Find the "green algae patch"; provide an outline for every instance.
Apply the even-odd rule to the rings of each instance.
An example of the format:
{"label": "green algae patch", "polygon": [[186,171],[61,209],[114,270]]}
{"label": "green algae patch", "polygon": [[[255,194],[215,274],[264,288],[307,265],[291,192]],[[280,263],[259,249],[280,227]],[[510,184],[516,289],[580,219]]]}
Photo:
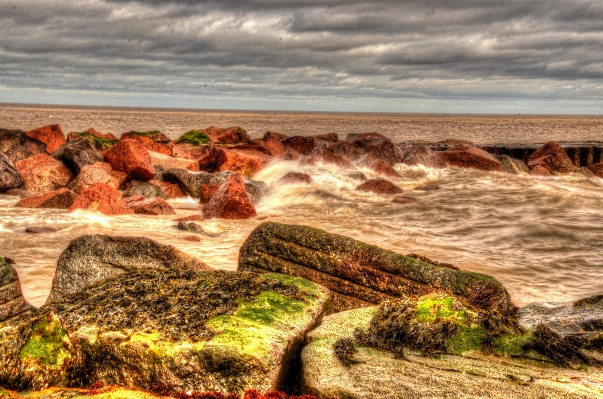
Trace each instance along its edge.
{"label": "green algae patch", "polygon": [[66,330],[62,326],[60,320],[54,314],[49,314],[41,317],[33,326],[31,335],[26,344],[20,352],[20,358],[35,361],[45,365],[54,366],[61,366],[65,360],[70,358],[71,354],[66,348],[69,341]]}
{"label": "green algae patch", "polygon": [[459,326],[460,332],[455,336],[447,340],[447,343],[449,351],[457,355],[461,355],[465,353],[479,350],[481,344],[486,334],[485,330],[479,327],[473,328],[468,328],[463,326]]}
{"label": "green algae patch", "polygon": [[90,141],[91,141],[94,146],[98,149],[105,150],[109,148],[118,142],[118,140],[113,140],[100,137],[91,134],[86,132],[76,132],[77,135]]}
{"label": "green algae patch", "polygon": [[519,356],[524,354],[525,350],[523,349],[524,345],[528,344],[532,342],[534,338],[533,331],[529,331],[523,335],[515,334],[505,334],[493,339],[493,344],[494,348],[498,354],[506,355],[511,356]]}
{"label": "green algae patch", "polygon": [[261,274],[263,278],[268,278],[277,280],[287,285],[292,286],[300,290],[313,296],[318,296],[321,292],[317,285],[311,281],[304,279],[286,275],[277,273],[269,273],[265,274]]}
{"label": "green algae patch", "polygon": [[131,131],[128,133],[134,135],[139,136],[146,136],[148,137],[156,135],[162,133],[158,130],[154,130],[150,131],[143,132],[135,131]]}
{"label": "green algae patch", "polygon": [[204,133],[197,130],[193,130],[186,133],[181,136],[177,141],[179,143],[190,144],[196,146],[206,144],[211,141],[209,137]]}

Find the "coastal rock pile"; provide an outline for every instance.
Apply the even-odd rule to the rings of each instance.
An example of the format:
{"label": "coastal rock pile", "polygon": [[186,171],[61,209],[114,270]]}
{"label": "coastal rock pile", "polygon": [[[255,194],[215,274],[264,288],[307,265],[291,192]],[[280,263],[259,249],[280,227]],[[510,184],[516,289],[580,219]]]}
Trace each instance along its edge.
{"label": "coastal rock pile", "polygon": [[13,262],[9,259],[0,257],[0,323],[32,310],[32,308],[25,300],[22,294],[21,288],[17,273],[10,263]]}

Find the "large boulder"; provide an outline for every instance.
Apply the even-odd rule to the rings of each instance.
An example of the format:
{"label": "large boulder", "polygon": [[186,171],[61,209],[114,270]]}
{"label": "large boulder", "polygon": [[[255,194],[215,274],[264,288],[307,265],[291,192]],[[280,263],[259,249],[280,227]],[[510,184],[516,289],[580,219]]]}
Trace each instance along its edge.
{"label": "large boulder", "polygon": [[440,156],[450,165],[465,168],[470,168],[488,171],[502,171],[502,164],[487,152],[470,144],[461,143],[444,151],[439,152]]}
{"label": "large boulder", "polygon": [[90,141],[84,138],[79,137],[66,143],[54,152],[52,154],[53,157],[61,161],[71,170],[74,175],[78,175],[85,165],[92,165],[98,162],[103,162],[104,158],[102,154],[98,152]]}
{"label": "large boulder", "polygon": [[255,209],[253,198],[247,193],[242,176],[238,174],[231,174],[228,178],[212,196],[209,201],[203,208],[202,212],[205,219],[219,218],[228,219],[245,219],[257,216]]}
{"label": "large boulder", "polygon": [[161,268],[173,269],[212,270],[207,264],[186,254],[171,246],[162,244],[144,237],[114,237],[103,235],[85,235],[72,240],[69,245],[60,255],[54,277],[48,303],[55,301],[65,296],[76,292],[90,285],[114,275],[137,269],[143,270]]}
{"label": "large boulder", "polygon": [[130,214],[134,212],[132,210],[127,204],[118,190],[104,183],[96,183],[91,185],[81,192],[68,210],[68,212],[72,212],[78,209],[97,211],[107,215],[113,215]]}
{"label": "large boulder", "polygon": [[385,179],[370,179],[360,185],[356,187],[356,190],[364,192],[370,192],[378,194],[396,194],[403,193],[403,189],[397,186],[391,182]]}
{"label": "large boulder", "polygon": [[316,142],[315,138],[311,137],[301,136],[292,136],[281,141],[284,147],[287,159],[297,159],[301,155],[310,155],[316,148]]}
{"label": "large boulder", "polygon": [[46,154],[40,154],[18,161],[15,165],[23,182],[22,188],[27,191],[37,193],[42,193],[56,190],[67,185],[73,177],[71,171],[61,162]]}
{"label": "large boulder", "polygon": [[124,197],[130,197],[141,196],[145,198],[152,198],[159,197],[165,199],[169,198],[160,187],[154,183],[142,181],[132,180],[129,184],[123,194]]}
{"label": "large boulder", "polygon": [[186,169],[192,171],[200,171],[199,162],[195,160],[183,158],[176,158],[172,156],[164,155],[166,154],[150,151],[149,150],[149,154],[151,158],[151,162],[155,167],[159,166],[166,170],[173,168],[179,168]]}
{"label": "large boulder", "polygon": [[403,162],[408,165],[423,165],[430,168],[442,168],[446,167],[446,161],[441,156],[439,152],[435,152],[425,145],[413,145],[401,149],[404,153]]}
{"label": "large boulder", "polygon": [[185,196],[181,189],[176,183],[172,183],[164,181],[154,180],[149,181],[149,182],[159,187],[168,198],[181,198]]}
{"label": "large boulder", "polygon": [[21,187],[23,183],[19,174],[13,162],[4,154],[0,152],[0,192],[5,192],[9,190]]}
{"label": "large boulder", "polygon": [[44,208],[67,209],[72,205],[77,197],[76,193],[66,188],[60,188],[58,190],[24,198],[18,202],[18,206],[29,208]]}
{"label": "large boulder", "polygon": [[[268,190],[268,185],[262,181],[257,180],[253,179],[243,176],[243,180],[245,188],[247,192],[253,199],[256,204],[260,199],[265,195]],[[228,171],[223,171],[213,175],[213,177],[209,180],[208,185],[217,185],[219,186],[226,182],[230,176],[232,176],[236,172]]]}
{"label": "large boulder", "polygon": [[382,160],[377,160],[373,165],[371,168],[374,172],[383,177],[389,177],[400,178],[402,177],[393,167],[386,163]]}
{"label": "large boulder", "polygon": [[70,132],[67,136],[67,141],[77,140],[75,139],[83,138],[89,141],[93,145],[96,150],[102,151],[106,150],[119,141],[113,134],[109,133],[103,134],[99,132],[92,128],[90,128],[83,132]]}
{"label": "large boulder", "polygon": [[155,131],[140,132],[134,131],[123,133],[120,138],[120,140],[130,139],[134,140],[139,141],[143,144],[148,151],[153,152],[164,154],[168,156],[172,156],[173,155],[171,147],[171,140],[160,131],[154,130]]}
{"label": "large boulder", "polygon": [[[188,159],[197,162],[199,171],[212,172],[218,167],[221,150],[212,142],[210,142],[208,138],[208,144],[201,145],[185,144],[177,144],[172,148],[174,156],[179,158]],[[178,167],[183,167],[182,165]]]}
{"label": "large boulder", "polygon": [[376,161],[381,160],[391,166],[396,164],[402,162],[404,155],[400,148],[393,143],[389,138],[377,133],[365,133],[356,135],[349,135],[345,142],[342,142],[326,147],[329,152],[343,156],[356,165],[369,166],[373,165]]}
{"label": "large boulder", "polygon": [[492,277],[431,264],[357,241],[351,238],[326,232],[312,227],[267,222],[260,225],[252,232],[242,246],[239,253],[239,269],[260,272],[270,271],[305,278],[323,285],[332,290],[335,301],[335,312],[380,303],[386,300],[409,296],[418,296],[438,291],[453,294],[476,308],[509,315],[513,308],[509,295],[501,284]]}
{"label": "large boulder", "polygon": [[272,160],[271,156],[259,151],[251,150],[241,150],[223,149],[220,154],[217,171],[223,171],[228,170],[233,171],[247,177],[252,177],[255,173],[263,168]]}
{"label": "large boulder", "polygon": [[531,170],[537,166],[540,166],[549,169],[553,174],[558,173],[570,173],[575,172],[577,168],[573,163],[563,148],[553,141],[549,141],[529,156],[527,165]]}
{"label": "large boulder", "polygon": [[61,128],[57,123],[53,125],[49,125],[31,130],[25,133],[30,137],[38,140],[46,144],[46,151],[51,154],[64,144],[66,142],[64,133]]}
{"label": "large boulder", "polygon": [[250,138],[244,129],[238,127],[220,128],[213,126],[202,130],[210,139],[212,142],[217,143],[234,144],[250,140]]}
{"label": "large boulder", "polygon": [[119,171],[127,174],[128,179],[151,180],[156,174],[151,158],[148,151],[139,141],[126,139],[120,141],[104,152],[105,161],[112,165],[113,170]]}
{"label": "large boulder", "polygon": [[120,179],[114,175],[111,167],[108,163],[98,162],[92,165],[83,165],[82,169],[75,179],[67,186],[69,188],[78,194],[80,194],[90,186],[97,183],[101,183],[106,184],[115,189],[119,189],[120,185]]}
{"label": "large boulder", "polygon": [[19,280],[17,273],[13,267],[9,263],[6,258],[0,257],[0,326],[7,320],[31,310],[32,308],[23,297]]}
{"label": "large boulder", "polygon": [[176,214],[174,208],[161,197],[147,198],[140,196],[128,197],[124,199],[128,206],[133,210],[135,214],[150,215],[169,215]]}
{"label": "large boulder", "polygon": [[203,172],[192,172],[188,170],[180,168],[172,168],[164,172],[162,176],[165,181],[177,184],[184,194],[199,199],[201,190],[201,186],[209,183],[213,176],[211,173]]}
{"label": "large boulder", "polygon": [[14,130],[0,129],[0,153],[2,153],[14,163],[38,154],[46,154],[46,144],[34,138],[29,137],[26,133],[20,130]]}

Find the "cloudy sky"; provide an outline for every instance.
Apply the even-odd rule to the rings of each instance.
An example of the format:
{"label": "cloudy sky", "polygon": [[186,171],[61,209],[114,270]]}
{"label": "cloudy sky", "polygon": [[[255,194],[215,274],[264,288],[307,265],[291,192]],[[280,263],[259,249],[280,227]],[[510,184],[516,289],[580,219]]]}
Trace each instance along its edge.
{"label": "cloudy sky", "polygon": [[603,2],[574,0],[475,1],[465,0],[367,1],[268,0],[174,1],[146,0],[0,0],[0,102],[204,108],[342,111],[505,113],[603,113]]}

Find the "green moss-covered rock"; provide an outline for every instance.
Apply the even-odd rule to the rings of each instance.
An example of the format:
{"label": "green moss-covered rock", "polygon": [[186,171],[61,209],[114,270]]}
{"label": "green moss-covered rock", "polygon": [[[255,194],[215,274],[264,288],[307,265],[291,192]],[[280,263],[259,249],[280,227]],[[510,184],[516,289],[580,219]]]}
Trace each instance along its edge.
{"label": "green moss-covered rock", "polygon": [[207,134],[204,133],[197,130],[193,130],[186,133],[179,137],[176,141],[176,143],[187,144],[197,146],[209,143],[211,141]]}
{"label": "green moss-covered rock", "polygon": [[78,136],[86,139],[90,141],[94,146],[98,150],[105,150],[109,148],[118,142],[118,140],[114,140],[101,137],[92,134],[87,132],[73,132],[69,134]]}

